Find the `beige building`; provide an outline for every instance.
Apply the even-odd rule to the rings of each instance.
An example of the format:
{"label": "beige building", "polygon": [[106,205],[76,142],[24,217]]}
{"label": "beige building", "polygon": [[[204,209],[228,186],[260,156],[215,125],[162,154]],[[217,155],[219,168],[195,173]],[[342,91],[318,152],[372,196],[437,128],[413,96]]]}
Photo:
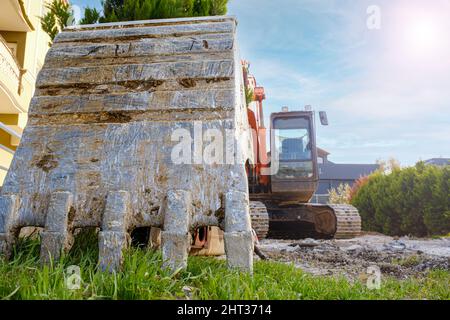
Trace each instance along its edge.
{"label": "beige building", "polygon": [[2,185],[15,150],[19,143],[22,133],[27,121],[27,113],[30,101],[34,91],[34,87],[37,75],[43,64],[50,40],[46,33],[41,29],[39,18],[45,14],[45,3],[49,0],[0,0],[0,7],[0,185]]}

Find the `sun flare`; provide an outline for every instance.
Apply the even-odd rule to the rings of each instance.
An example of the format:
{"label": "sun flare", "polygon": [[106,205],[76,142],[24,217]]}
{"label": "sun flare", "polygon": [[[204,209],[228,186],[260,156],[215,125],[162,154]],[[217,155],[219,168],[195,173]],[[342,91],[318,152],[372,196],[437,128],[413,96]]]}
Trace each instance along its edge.
{"label": "sun flare", "polygon": [[403,9],[396,11],[395,18],[395,26],[393,30],[393,47],[401,59],[411,60],[425,62],[423,61],[433,62],[442,61],[447,59],[448,54],[450,47],[448,32],[450,28],[449,14],[438,10],[425,9],[421,8],[408,8],[408,10]]}
{"label": "sun flare", "polygon": [[429,53],[440,48],[442,36],[442,32],[440,28],[438,23],[430,17],[419,17],[411,20],[405,27],[405,43],[409,49],[413,51],[413,53]]}

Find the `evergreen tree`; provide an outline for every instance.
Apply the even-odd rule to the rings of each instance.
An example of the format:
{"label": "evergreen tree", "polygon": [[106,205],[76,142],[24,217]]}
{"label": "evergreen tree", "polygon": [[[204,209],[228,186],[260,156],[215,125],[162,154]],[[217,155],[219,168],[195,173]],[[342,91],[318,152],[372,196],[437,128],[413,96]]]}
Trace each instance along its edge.
{"label": "evergreen tree", "polygon": [[[79,24],[88,24],[124,21],[188,17],[222,15],[226,14],[228,0],[102,0],[103,16],[97,9],[86,7],[84,13],[84,17],[80,20]],[[61,30],[68,25],[73,14],[69,4],[61,0],[54,0],[46,6],[49,10],[47,14],[41,18],[41,24],[43,29],[50,37],[52,41]]]}
{"label": "evergreen tree", "polygon": [[211,4],[210,5],[209,15],[222,15],[226,14],[227,10],[227,4],[228,0],[210,0]]}
{"label": "evergreen tree", "polygon": [[128,21],[152,19],[159,19],[185,17],[222,15],[226,13],[228,0],[106,0],[102,3],[103,7],[103,16],[98,20],[101,22]]}
{"label": "evergreen tree", "polygon": [[197,16],[208,16],[210,12],[210,8],[211,2],[210,0],[195,0],[194,2],[194,6],[193,11],[196,17]]}
{"label": "evergreen tree", "polygon": [[100,12],[98,12],[96,8],[90,9],[92,8],[86,7],[84,11],[84,16],[79,22],[79,24],[94,24],[98,22],[100,18]]}
{"label": "evergreen tree", "polygon": [[114,16],[116,16],[116,13],[120,11],[123,8],[124,4],[124,0],[104,0],[102,1],[103,13],[104,14],[103,18]]}
{"label": "evergreen tree", "polygon": [[40,17],[41,26],[44,31],[48,34],[51,40],[49,43],[50,46],[58,33],[68,25],[71,18],[73,18],[73,13],[71,7],[69,3],[61,0],[54,0],[50,3],[46,4],[47,13],[42,17]]}
{"label": "evergreen tree", "polygon": [[155,9],[158,2],[155,0],[145,0],[141,8],[141,13],[140,20],[143,20],[147,18],[145,17],[149,17],[154,16],[155,12]]}

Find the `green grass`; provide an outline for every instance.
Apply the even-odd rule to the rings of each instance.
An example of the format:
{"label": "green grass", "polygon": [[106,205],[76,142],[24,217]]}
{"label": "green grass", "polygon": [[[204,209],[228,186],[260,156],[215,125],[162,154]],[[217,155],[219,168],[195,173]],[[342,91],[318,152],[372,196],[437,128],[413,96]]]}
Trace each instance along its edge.
{"label": "green grass", "polygon": [[[350,283],[343,278],[315,277],[305,273],[291,265],[273,262],[260,261],[255,263],[253,276],[228,270],[225,261],[213,258],[191,257],[187,270],[172,274],[162,269],[160,253],[147,250],[131,249],[126,254],[123,271],[116,274],[111,274],[98,271],[96,267],[97,257],[96,241],[94,235],[83,235],[77,242],[69,254],[61,258],[59,262],[49,266],[41,266],[39,262],[39,242],[35,240],[21,240],[16,248],[13,258],[9,261],[0,260],[0,298],[7,299],[186,299],[185,288],[190,287],[192,299],[446,299],[450,299],[450,273],[446,271],[435,271],[422,278],[400,281],[390,278],[383,278],[381,290],[368,290],[363,282]],[[68,290],[65,283],[64,270],[71,265],[78,265],[81,269],[83,282],[80,290]],[[87,242],[92,244],[86,247],[80,245]]]}

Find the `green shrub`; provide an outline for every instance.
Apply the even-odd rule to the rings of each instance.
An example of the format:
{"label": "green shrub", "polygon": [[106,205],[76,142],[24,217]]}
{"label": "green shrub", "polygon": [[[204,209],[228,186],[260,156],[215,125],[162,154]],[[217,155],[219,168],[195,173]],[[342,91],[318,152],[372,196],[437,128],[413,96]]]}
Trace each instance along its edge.
{"label": "green shrub", "polygon": [[369,231],[376,231],[391,235],[403,235],[426,236],[447,234],[450,230],[450,196],[449,192],[450,176],[450,167],[425,166],[423,162],[419,162],[416,166],[402,169],[396,168],[389,173],[379,171],[371,175],[366,183],[362,185],[352,197],[351,203],[358,208],[362,217],[363,229]]}

